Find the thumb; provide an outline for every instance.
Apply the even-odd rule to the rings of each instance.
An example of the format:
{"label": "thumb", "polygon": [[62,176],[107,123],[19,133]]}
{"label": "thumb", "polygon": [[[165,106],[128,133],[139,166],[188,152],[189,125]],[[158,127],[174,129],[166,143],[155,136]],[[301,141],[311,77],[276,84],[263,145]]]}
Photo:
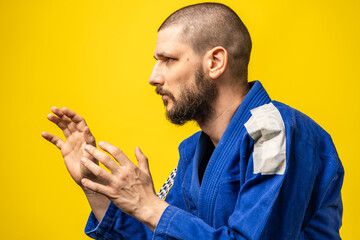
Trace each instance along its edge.
{"label": "thumb", "polygon": [[91,132],[90,131],[89,127],[87,125],[84,129],[84,138],[86,143],[91,145],[96,146],[95,139]]}
{"label": "thumb", "polygon": [[148,159],[142,152],[139,147],[136,147],[135,151],[135,155],[138,161],[138,165],[139,169],[140,169],[146,173],[150,176],[151,176],[149,166]]}

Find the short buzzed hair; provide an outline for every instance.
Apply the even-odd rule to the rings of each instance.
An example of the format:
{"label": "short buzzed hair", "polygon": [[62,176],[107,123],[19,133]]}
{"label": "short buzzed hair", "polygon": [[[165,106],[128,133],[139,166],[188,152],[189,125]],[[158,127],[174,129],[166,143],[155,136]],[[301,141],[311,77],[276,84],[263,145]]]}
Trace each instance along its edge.
{"label": "short buzzed hair", "polygon": [[247,72],[250,56],[252,44],[248,30],[235,12],[226,5],[218,3],[200,3],[193,5],[187,6],[176,11],[169,16],[162,24],[158,30],[158,32],[170,26],[178,25],[183,27],[183,39],[190,44],[190,45],[197,54],[203,55],[209,50],[217,46],[222,46],[227,50],[229,58],[228,59],[228,68],[234,77],[247,81]]}

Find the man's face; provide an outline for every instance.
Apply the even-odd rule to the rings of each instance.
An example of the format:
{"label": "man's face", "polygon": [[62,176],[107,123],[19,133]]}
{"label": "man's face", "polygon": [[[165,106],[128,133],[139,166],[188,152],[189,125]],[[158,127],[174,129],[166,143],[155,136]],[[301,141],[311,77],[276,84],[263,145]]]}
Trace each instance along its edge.
{"label": "man's face", "polygon": [[189,45],[181,41],[181,35],[182,27],[178,26],[173,26],[163,29],[158,33],[154,57],[157,61],[149,80],[150,84],[156,87],[156,92],[161,95],[165,106],[168,119],[174,124],[181,125],[190,120],[195,120],[201,124],[212,111],[211,104],[217,93],[216,87],[212,80],[205,77],[202,66],[201,57],[196,54]]}

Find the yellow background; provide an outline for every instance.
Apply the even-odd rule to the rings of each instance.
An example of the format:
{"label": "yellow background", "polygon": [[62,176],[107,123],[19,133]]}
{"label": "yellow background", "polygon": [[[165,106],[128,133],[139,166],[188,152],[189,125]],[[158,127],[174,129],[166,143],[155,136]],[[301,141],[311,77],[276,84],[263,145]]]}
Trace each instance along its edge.
{"label": "yellow background", "polygon": [[[188,124],[184,127],[173,126],[166,121],[162,102],[147,81],[155,61],[153,57],[157,28],[168,15],[179,8],[196,1],[135,1],[131,3],[117,0],[110,1],[30,0],[7,1],[0,0],[0,112],[0,155],[1,161],[0,184],[0,239],[88,239],[82,232],[89,213],[89,208],[83,194],[69,176],[65,168],[59,151],[39,136],[42,130],[60,135],[60,131],[45,118],[52,106],[67,106],[84,116],[97,139],[110,142],[120,147],[134,161],[134,148],[139,145],[149,158],[157,191],[178,161],[177,147],[181,140],[198,130],[195,124]],[[356,239],[360,236],[359,149],[360,86],[359,81],[360,5],[358,0],[317,0],[292,1],[278,0],[244,0],[240,1],[221,1],[232,7],[241,17],[249,29],[253,40],[253,50],[250,68],[249,80],[259,79],[274,99],[284,102],[300,110],[314,119],[332,135],[345,168],[345,180],[343,189],[344,215],[341,234],[344,239]]]}

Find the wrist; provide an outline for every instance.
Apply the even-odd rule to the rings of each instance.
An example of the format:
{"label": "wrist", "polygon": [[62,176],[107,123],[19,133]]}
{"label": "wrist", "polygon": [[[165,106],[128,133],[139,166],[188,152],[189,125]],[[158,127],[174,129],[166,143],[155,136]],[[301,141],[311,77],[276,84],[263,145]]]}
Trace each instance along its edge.
{"label": "wrist", "polygon": [[88,189],[81,185],[81,187],[86,196],[93,196],[97,195],[97,193],[89,189]]}
{"label": "wrist", "polygon": [[106,211],[110,203],[110,201],[107,197],[100,193],[95,192],[91,190],[87,189],[82,186],[81,187],[82,189],[85,194],[85,195],[94,214],[98,222],[100,222],[105,214]]}
{"label": "wrist", "polygon": [[154,200],[149,203],[150,204],[144,205],[143,205],[141,209],[138,210],[139,214],[136,215],[139,215],[134,217],[136,218],[147,226],[153,231],[154,231],[162,215],[165,210],[169,205],[168,203],[161,199],[156,196],[154,196]]}

